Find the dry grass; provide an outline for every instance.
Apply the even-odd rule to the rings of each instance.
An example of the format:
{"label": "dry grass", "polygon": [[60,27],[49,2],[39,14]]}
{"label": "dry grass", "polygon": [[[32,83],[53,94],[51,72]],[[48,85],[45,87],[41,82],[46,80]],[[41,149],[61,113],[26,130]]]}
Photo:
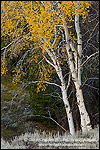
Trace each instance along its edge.
{"label": "dry grass", "polygon": [[87,133],[86,134],[82,134],[80,133],[74,136],[74,137],[66,133],[64,135],[60,135],[59,132],[56,134],[51,133],[53,132],[46,133],[44,130],[44,132],[40,132],[37,130],[35,130],[34,134],[30,133],[26,133],[17,137],[17,135],[9,144],[8,142],[1,139],[1,149],[60,149],[58,148],[67,149],[99,149],[99,127],[98,127],[94,129],[93,129]]}

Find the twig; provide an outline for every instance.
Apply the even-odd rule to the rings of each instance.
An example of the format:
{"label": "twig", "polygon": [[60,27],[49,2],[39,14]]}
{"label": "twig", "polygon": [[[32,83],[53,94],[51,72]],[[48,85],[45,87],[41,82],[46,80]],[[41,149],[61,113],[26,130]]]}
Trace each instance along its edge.
{"label": "twig", "polygon": [[97,54],[99,54],[99,51],[94,53],[88,57],[87,58],[81,65],[82,66],[92,57]]}

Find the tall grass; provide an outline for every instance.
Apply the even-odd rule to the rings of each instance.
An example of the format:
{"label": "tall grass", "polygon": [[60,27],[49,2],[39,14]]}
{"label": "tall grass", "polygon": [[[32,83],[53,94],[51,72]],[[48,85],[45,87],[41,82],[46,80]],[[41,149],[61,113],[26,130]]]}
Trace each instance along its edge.
{"label": "tall grass", "polygon": [[17,135],[9,144],[8,142],[1,139],[1,149],[34,149],[43,149],[41,148],[48,149],[60,148],[67,149],[99,149],[99,127],[96,128],[91,130],[87,133],[83,134],[81,132],[79,133],[74,136],[72,136],[66,133],[62,135],[59,134],[59,131],[57,134],[51,133],[53,132],[46,133],[45,131],[41,132],[37,130],[36,129],[34,133],[26,133],[21,135],[17,137]]}

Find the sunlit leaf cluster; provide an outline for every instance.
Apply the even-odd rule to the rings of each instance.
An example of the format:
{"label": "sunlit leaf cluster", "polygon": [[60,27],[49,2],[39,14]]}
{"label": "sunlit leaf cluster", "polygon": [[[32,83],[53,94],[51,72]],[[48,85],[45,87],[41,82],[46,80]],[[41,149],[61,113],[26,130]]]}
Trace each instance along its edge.
{"label": "sunlit leaf cluster", "polygon": [[1,69],[1,73],[2,75],[6,75],[7,71],[8,71],[7,66],[7,64],[5,60],[3,59],[5,58],[1,58],[1,67],[2,65]]}

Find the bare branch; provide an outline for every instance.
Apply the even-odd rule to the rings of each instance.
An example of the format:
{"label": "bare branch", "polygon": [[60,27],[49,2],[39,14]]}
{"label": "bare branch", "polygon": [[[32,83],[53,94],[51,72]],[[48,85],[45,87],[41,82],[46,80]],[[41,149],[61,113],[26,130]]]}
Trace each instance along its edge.
{"label": "bare branch", "polygon": [[84,84],[87,86],[96,90],[100,89],[87,84]]}
{"label": "bare branch", "polygon": [[[99,22],[97,22],[97,23],[93,29],[92,33],[90,34],[89,38],[86,43],[88,44],[88,43],[91,39],[93,36],[92,35],[96,28],[99,24]],[[86,45],[83,50],[84,52],[84,49],[88,46]]]}
{"label": "bare branch", "polygon": [[[49,117],[42,115],[32,115],[32,117],[41,117],[52,120],[54,122],[61,128],[66,132],[69,132],[64,128],[55,120],[50,116]],[[28,116],[28,115],[27,114],[27,116]]]}
{"label": "bare branch", "polygon": [[47,59],[45,55],[43,55],[44,59],[52,66],[55,68],[55,66]]}
{"label": "bare branch", "polygon": [[37,83],[44,83],[52,85],[54,85],[61,88],[61,86],[55,83],[53,83],[46,81],[30,81],[32,82],[28,82],[28,84]]}
{"label": "bare branch", "polygon": [[53,83],[46,81],[33,81],[25,83],[19,88],[19,89],[16,93],[12,99],[12,104],[13,102],[13,101],[17,95],[21,93],[22,91],[23,90],[31,84],[40,83],[44,83],[57,86],[57,87],[61,88],[61,86],[55,83]]}
{"label": "bare branch", "polygon": [[81,64],[81,68],[89,59],[97,54],[99,54],[99,50],[98,52],[96,52],[89,56],[89,58],[87,55],[87,59]]}
{"label": "bare branch", "polygon": [[87,84],[85,83],[89,80],[99,80],[99,78],[89,78],[83,83],[82,87]]}

